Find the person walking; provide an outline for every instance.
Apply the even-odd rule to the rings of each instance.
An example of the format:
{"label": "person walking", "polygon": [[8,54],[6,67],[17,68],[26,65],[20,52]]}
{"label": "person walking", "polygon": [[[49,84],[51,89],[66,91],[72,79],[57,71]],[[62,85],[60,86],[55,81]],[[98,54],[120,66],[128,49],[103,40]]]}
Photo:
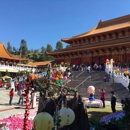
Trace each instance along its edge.
{"label": "person walking", "polygon": [[12,101],[14,96],[14,89],[12,88],[9,94],[10,98],[9,103],[9,105],[12,105]]}
{"label": "person walking", "polygon": [[105,104],[106,94],[105,90],[102,89],[100,90],[99,91],[101,95],[101,100],[103,104],[103,108],[105,108]]}
{"label": "person walking", "polygon": [[116,108],[115,110],[116,104],[116,96],[114,95],[114,91],[111,91],[112,96],[111,97],[111,108],[113,113],[116,112]]}
{"label": "person walking", "polygon": [[17,104],[20,104],[20,102],[22,106],[24,102],[23,101],[23,97],[22,93],[23,89],[22,83],[19,83],[18,87],[18,91],[17,95],[19,96],[19,100]]}

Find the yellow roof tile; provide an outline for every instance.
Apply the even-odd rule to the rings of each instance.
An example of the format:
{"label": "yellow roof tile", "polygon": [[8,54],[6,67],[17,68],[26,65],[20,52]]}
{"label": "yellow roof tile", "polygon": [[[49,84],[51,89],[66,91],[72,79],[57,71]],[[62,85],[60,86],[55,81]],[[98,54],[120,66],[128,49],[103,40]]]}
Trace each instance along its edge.
{"label": "yellow roof tile", "polygon": [[28,65],[40,66],[44,66],[52,62],[53,61],[44,61],[42,62],[29,62]]}
{"label": "yellow roof tile", "polygon": [[4,43],[0,43],[0,58],[11,59],[12,60],[16,60],[20,61],[20,60],[24,61],[28,61],[28,59],[26,58],[21,58],[10,54],[7,50],[4,45]]}

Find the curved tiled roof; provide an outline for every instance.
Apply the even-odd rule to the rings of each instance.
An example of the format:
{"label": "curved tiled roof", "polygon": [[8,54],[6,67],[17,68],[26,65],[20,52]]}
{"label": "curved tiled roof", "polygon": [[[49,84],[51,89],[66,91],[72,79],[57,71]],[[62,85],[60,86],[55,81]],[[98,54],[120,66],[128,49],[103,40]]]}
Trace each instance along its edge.
{"label": "curved tiled roof", "polygon": [[52,62],[53,61],[44,61],[42,62],[29,62],[28,65],[40,66],[44,66]]}
{"label": "curved tiled roof", "polygon": [[117,18],[105,21],[102,22],[100,19],[100,21],[96,27],[89,31],[85,33],[75,36],[71,38],[66,38],[60,39],[64,42],[71,43],[69,42],[80,38],[85,38],[91,36],[97,35],[102,33],[109,32],[121,29],[130,27],[130,15],[125,15],[127,16],[124,16]]}
{"label": "curved tiled roof", "polygon": [[4,45],[4,43],[0,43],[0,58],[8,59],[22,61],[28,61],[28,59],[26,58],[21,58],[13,55],[8,52]]}

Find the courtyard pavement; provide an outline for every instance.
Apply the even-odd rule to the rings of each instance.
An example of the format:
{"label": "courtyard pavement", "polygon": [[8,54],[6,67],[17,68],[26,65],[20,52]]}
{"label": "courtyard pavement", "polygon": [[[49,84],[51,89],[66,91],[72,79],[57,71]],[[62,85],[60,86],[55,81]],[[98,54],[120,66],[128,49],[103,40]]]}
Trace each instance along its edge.
{"label": "courtyard pavement", "polygon": [[[0,119],[11,116],[18,114],[21,114],[25,112],[25,105],[18,105],[17,103],[19,99],[19,95],[18,97],[17,93],[16,91],[12,102],[12,106],[9,105],[9,91],[11,90],[7,90],[4,88],[0,88]],[[30,109],[30,111],[32,111],[37,110],[37,106],[35,109]]]}
{"label": "courtyard pavement", "polygon": [[[19,96],[18,96],[16,91],[12,102],[12,106],[9,105],[9,91],[11,90],[7,90],[4,88],[0,88],[0,119],[3,119],[1,118],[12,116],[17,114],[21,114],[25,112],[25,105],[18,105],[17,103],[19,99]],[[30,109],[30,111],[35,111],[37,110],[37,106],[35,109]],[[117,103],[117,107],[121,107],[121,104],[119,103]],[[110,104],[109,100],[107,104]]]}

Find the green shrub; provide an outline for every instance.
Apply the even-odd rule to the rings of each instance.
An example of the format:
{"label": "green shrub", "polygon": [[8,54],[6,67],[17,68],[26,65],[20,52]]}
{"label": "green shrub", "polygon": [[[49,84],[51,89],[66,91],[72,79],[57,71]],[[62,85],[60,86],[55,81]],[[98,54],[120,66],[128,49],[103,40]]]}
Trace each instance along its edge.
{"label": "green shrub", "polygon": [[2,76],[1,71],[0,73],[0,79]]}
{"label": "green shrub", "polygon": [[10,76],[10,74],[7,69],[5,73],[6,76]]}

